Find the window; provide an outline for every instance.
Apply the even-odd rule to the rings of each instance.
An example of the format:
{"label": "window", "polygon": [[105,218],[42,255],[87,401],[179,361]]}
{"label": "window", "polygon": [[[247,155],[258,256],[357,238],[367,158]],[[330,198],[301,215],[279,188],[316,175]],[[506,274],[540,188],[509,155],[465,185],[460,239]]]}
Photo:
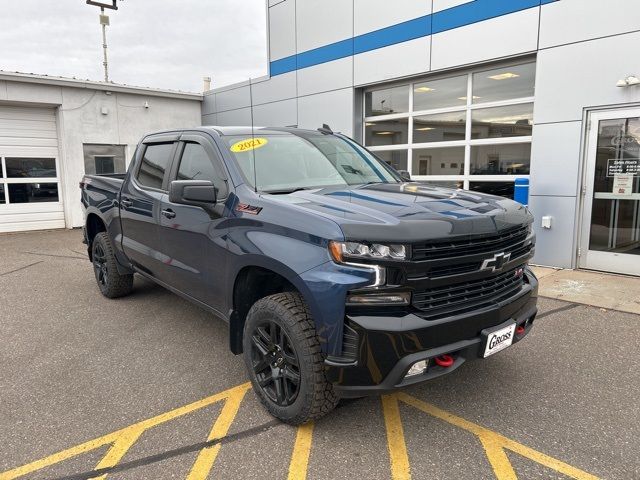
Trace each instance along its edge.
{"label": "window", "polygon": [[96,174],[106,174],[115,173],[115,158],[112,156],[95,156],[94,158],[95,164],[95,168]]}
{"label": "window", "polygon": [[153,144],[147,145],[144,154],[137,176],[137,180],[141,185],[157,189],[162,189],[163,182],[165,174],[171,160],[174,144],[172,143],[167,143],[163,144]]}
{"label": "window", "polygon": [[197,143],[186,143],[182,155],[177,175],[177,180],[208,180],[212,182],[217,189],[219,198],[225,198],[227,193],[226,183],[216,170],[208,154],[203,146]]}
{"label": "window", "polygon": [[59,202],[59,182],[56,158],[11,157],[0,158],[0,205],[45,202]]}
{"label": "window", "polygon": [[535,87],[535,63],[509,64],[496,68],[476,70],[443,78],[423,79],[403,85],[365,91],[365,111],[363,134],[365,146],[396,169],[406,165],[412,176],[418,180],[433,182],[443,185],[459,185],[465,188],[512,196],[514,178],[529,176],[533,125],[533,98]]}
{"label": "window", "polygon": [[365,94],[365,116],[386,115],[396,113],[405,113],[409,111],[409,86],[402,86],[369,92]]}
{"label": "window", "polygon": [[103,174],[126,173],[125,149],[125,145],[101,144],[83,144],[83,150],[85,170],[85,174]]}

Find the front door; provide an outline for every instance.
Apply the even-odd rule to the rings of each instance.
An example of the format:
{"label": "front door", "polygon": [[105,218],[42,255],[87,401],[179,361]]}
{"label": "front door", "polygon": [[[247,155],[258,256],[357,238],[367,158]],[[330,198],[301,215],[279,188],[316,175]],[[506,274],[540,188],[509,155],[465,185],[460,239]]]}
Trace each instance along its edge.
{"label": "front door", "polygon": [[587,164],[581,242],[581,253],[578,265],[583,268],[640,276],[640,109],[627,109],[593,113],[590,118],[590,127],[587,146]]}
{"label": "front door", "polygon": [[161,229],[160,235],[167,258],[165,265],[171,286],[217,310],[222,313],[226,313],[223,308],[226,277],[226,236],[227,230],[225,218],[227,197],[229,193],[226,174],[215,145],[200,134],[183,134],[169,180],[207,180],[212,181],[217,191],[217,203],[202,207],[171,203],[167,196],[162,203]]}

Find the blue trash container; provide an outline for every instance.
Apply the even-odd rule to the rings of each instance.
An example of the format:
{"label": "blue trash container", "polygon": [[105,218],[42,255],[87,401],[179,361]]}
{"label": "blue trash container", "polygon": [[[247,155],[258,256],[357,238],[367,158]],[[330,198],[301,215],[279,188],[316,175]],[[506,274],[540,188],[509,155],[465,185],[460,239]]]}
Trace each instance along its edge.
{"label": "blue trash container", "polygon": [[514,200],[526,206],[528,205],[529,187],[529,178],[518,178],[515,180],[514,193]]}

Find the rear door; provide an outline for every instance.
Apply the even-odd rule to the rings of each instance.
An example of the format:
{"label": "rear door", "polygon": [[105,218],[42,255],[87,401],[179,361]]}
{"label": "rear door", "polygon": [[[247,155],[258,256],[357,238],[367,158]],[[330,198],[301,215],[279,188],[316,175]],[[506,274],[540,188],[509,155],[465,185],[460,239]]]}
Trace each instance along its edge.
{"label": "rear door", "polygon": [[217,147],[204,135],[194,133],[181,136],[170,180],[207,180],[212,181],[217,191],[217,202],[207,207],[191,206],[171,203],[166,196],[162,202],[161,231],[163,250],[168,256],[167,273],[171,278],[171,285],[179,290],[217,310],[222,312],[223,299],[223,288],[227,266],[225,217],[227,216],[226,201],[229,194],[228,178]]}
{"label": "rear door", "polygon": [[160,234],[160,223],[162,202],[167,199],[167,188],[170,169],[177,148],[179,135],[163,135],[146,139],[141,146],[140,161],[124,182],[120,196],[123,251],[137,268],[150,275],[161,280],[166,278],[166,265],[168,258],[164,252]]}

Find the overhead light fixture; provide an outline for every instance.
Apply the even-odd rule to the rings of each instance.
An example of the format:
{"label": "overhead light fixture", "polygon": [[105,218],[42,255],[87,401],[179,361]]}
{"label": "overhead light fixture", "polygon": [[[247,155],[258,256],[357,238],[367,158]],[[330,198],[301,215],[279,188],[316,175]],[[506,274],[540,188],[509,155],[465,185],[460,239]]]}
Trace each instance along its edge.
{"label": "overhead light fixture", "polygon": [[640,78],[637,76],[633,75],[629,75],[624,78],[625,79],[620,79],[616,84],[617,87],[626,87],[640,85]]}
{"label": "overhead light fixture", "polygon": [[395,132],[387,131],[383,131],[381,132],[375,132],[376,135],[393,135],[394,133]]}
{"label": "overhead light fixture", "polygon": [[374,123],[367,122],[366,124],[365,122],[365,126],[373,126],[376,124]]}
{"label": "overhead light fixture", "polygon": [[[472,96],[472,100],[482,99],[481,98],[483,97],[473,95],[475,96]],[[466,101],[467,99],[467,97],[465,96],[461,97],[458,97],[458,100]]]}
{"label": "overhead light fixture", "polygon": [[433,88],[428,87],[424,86],[419,87],[415,88],[415,92],[426,93],[436,90]]}
{"label": "overhead light fixture", "polygon": [[514,73],[510,72],[506,72],[504,73],[493,75],[488,77],[489,79],[498,80],[502,80],[516,78],[520,76],[521,75]]}
{"label": "overhead light fixture", "polygon": [[422,128],[417,128],[414,130],[421,131],[426,131],[433,130],[436,128],[432,127],[420,127]]}

